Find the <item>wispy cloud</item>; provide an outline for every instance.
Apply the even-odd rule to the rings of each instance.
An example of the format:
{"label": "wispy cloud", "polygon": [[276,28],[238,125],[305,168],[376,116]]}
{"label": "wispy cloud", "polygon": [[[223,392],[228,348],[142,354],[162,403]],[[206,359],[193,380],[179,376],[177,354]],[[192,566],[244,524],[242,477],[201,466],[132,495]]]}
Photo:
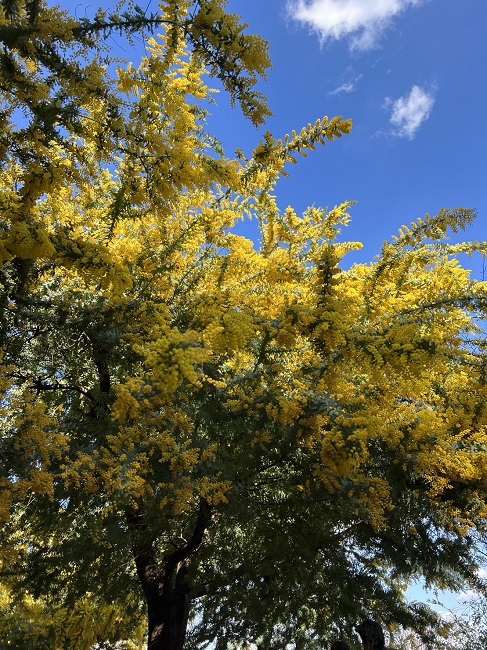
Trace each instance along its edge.
{"label": "wispy cloud", "polygon": [[344,93],[346,94],[351,93],[356,90],[358,83],[362,77],[362,75],[359,75],[343,83],[336,88],[328,92],[328,96],[339,95]]}
{"label": "wispy cloud", "polygon": [[413,85],[411,91],[407,94],[395,100],[386,97],[385,107],[391,107],[390,123],[393,128],[392,132],[395,136],[403,138],[413,139],[423,122],[429,117],[435,101],[434,94],[425,90],[417,85]]}
{"label": "wispy cloud", "polygon": [[393,18],[411,6],[418,6],[427,0],[288,0],[288,9],[292,18],[309,26],[318,33],[323,42],[333,39],[349,38],[351,47],[355,49],[369,49],[377,45],[378,40]]}

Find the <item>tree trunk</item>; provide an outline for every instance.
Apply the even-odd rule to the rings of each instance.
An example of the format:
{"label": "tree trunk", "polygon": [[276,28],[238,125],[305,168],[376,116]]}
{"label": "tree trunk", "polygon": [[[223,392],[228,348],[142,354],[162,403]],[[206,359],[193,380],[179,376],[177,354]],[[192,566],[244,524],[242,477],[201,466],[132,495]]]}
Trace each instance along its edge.
{"label": "tree trunk", "polygon": [[203,542],[204,534],[211,522],[211,508],[206,501],[201,500],[190,539],[182,546],[166,556],[159,565],[154,548],[155,540],[151,538],[142,510],[126,512],[127,522],[134,536],[133,552],[138,575],[146,599],[148,610],[148,650],[182,650],[185,639],[191,603],[191,586],[189,580],[189,568],[193,557]]}
{"label": "tree trunk", "polygon": [[152,596],[147,597],[148,613],[148,650],[182,650],[186,634],[190,605],[189,590],[185,589],[181,591],[175,590],[170,595]]}

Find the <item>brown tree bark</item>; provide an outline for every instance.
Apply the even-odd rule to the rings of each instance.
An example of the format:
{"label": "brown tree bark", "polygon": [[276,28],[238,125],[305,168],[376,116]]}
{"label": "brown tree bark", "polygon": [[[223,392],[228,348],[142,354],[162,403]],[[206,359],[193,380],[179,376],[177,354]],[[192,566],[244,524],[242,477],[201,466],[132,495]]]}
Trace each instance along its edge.
{"label": "brown tree bark", "polygon": [[182,650],[185,639],[191,603],[191,586],[189,580],[189,567],[202,543],[205,532],[211,522],[211,507],[206,501],[201,500],[198,509],[197,518],[189,541],[173,552],[165,556],[162,562],[158,563],[155,554],[154,543],[145,525],[143,511],[127,512],[127,521],[136,541],[132,549],[139,579],[146,599],[148,611],[148,650]]}

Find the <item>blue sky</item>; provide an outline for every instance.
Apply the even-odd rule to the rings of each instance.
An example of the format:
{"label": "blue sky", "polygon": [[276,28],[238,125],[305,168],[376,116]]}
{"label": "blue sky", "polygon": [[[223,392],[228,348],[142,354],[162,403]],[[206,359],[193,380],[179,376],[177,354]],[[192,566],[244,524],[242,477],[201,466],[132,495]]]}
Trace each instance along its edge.
{"label": "blue sky", "polygon": [[299,212],[309,205],[332,206],[345,200],[357,200],[344,238],[363,241],[364,250],[350,257],[350,261],[369,261],[379,250],[383,240],[425,213],[435,214],[443,207],[470,207],[478,209],[478,222],[459,239],[487,239],[487,58],[485,45],[487,5],[483,0],[334,0],[229,0],[228,11],[240,14],[249,25],[249,31],[259,33],[269,41],[273,67],[261,89],[268,96],[273,116],[259,132],[230,110],[223,94],[217,96],[218,106],[210,122],[229,156],[238,147],[249,153],[262,133],[268,128],[276,138],[315,121],[318,117],[340,115],[353,118],[353,134],[317,150],[288,169],[292,177],[278,182],[278,204],[284,208],[291,203]]}

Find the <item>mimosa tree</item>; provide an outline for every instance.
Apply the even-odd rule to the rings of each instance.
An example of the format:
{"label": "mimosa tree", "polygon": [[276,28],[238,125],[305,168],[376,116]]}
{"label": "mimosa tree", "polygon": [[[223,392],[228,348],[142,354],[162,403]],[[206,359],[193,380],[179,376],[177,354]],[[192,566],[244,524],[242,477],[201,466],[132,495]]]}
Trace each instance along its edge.
{"label": "mimosa tree", "polygon": [[[481,323],[486,311],[486,283],[472,281],[457,256],[487,251],[485,244],[448,244],[445,233],[465,228],[475,216],[471,210],[447,210],[404,227],[374,262],[341,269],[342,258],[360,244],[340,242],[339,233],[348,221],[349,202],[331,209],[279,210],[272,190],[294,157],[351,131],[349,120],[325,118],[277,142],[268,132],[249,158],[227,159],[204,127],[209,95],[206,73],[216,76],[253,124],[260,125],[269,112],[254,84],[269,65],[265,42],[246,33],[238,18],[225,12],[223,0],[162,1],[158,15],[147,15],[137,7],[81,20],[38,2],[4,2],[1,20],[0,247],[2,376],[0,501],[4,597],[13,603],[19,594],[24,613],[37,603],[53,631],[56,647],[87,648],[106,634],[127,638],[138,624],[141,600],[145,605],[150,650],[214,647],[321,648],[324,641],[370,611],[426,633],[435,627],[434,614],[405,604],[403,590],[415,576],[441,588],[476,583],[477,555],[487,516],[486,356]],[[144,54],[138,66],[109,59],[103,43],[110,34],[146,36]],[[260,226],[260,245],[234,233],[235,222],[252,216]],[[79,612],[82,628],[98,606],[103,614],[90,635],[81,635],[67,613]]]}

